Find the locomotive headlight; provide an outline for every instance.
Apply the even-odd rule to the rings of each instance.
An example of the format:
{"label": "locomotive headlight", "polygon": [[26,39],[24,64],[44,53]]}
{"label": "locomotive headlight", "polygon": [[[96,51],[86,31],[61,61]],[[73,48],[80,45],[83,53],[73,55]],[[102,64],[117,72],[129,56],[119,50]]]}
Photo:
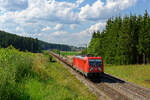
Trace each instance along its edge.
{"label": "locomotive headlight", "polygon": [[101,69],[102,68],[98,67],[98,70],[101,71]]}
{"label": "locomotive headlight", "polygon": [[94,69],[91,67],[90,66],[89,71],[92,71]]}

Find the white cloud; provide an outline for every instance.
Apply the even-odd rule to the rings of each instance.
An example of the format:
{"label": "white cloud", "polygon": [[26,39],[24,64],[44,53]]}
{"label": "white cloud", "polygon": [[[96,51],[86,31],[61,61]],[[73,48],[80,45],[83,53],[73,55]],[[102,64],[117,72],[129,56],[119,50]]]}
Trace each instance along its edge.
{"label": "white cloud", "polygon": [[77,0],[76,3],[78,7],[80,4],[84,2],[84,0]]}
{"label": "white cloud", "polygon": [[16,31],[23,31],[23,29],[22,28],[18,26],[17,28],[16,26]]}
{"label": "white cloud", "polygon": [[104,8],[104,2],[102,2],[99,0],[97,1],[91,6],[88,4],[83,7],[81,7],[81,10],[79,14],[79,17],[84,20],[86,19],[93,18],[97,18],[95,17],[99,16],[100,9],[101,10],[105,9]]}
{"label": "white cloud", "polygon": [[40,31],[47,31],[51,30],[51,28],[47,26],[47,27],[44,28]]}
{"label": "white cloud", "polygon": [[[6,16],[9,20],[10,16],[9,16],[11,14],[11,16],[16,15],[13,17],[15,20],[19,20],[20,23],[20,19],[23,22],[24,21],[25,22],[26,21],[26,22],[38,22],[38,21],[44,21],[48,23],[49,22],[65,23],[65,24],[70,24],[70,23],[78,23],[79,22],[79,19],[78,19],[78,13],[73,11],[74,10],[77,8],[76,4],[73,3],[70,3],[70,2],[58,2],[54,0],[48,1],[47,0],[6,0],[6,4],[5,4],[5,2],[3,3],[3,1],[5,1],[5,0],[0,0],[0,10],[1,10],[6,13],[5,14],[7,14],[8,16]],[[9,8],[7,8],[7,6],[11,7],[10,10],[13,10],[10,14],[9,10],[7,12],[5,10],[9,9]],[[20,9],[21,11],[17,11],[16,13],[14,10],[17,9],[19,10],[19,8],[18,7],[20,7]],[[25,5],[28,5],[25,8],[21,8],[24,7]],[[12,5],[12,6],[9,6],[9,5]],[[27,2],[27,4],[25,4]],[[18,6],[20,4],[20,6]],[[4,5],[6,5],[5,7]],[[14,7],[13,9],[12,7]],[[7,13],[9,13],[9,15]]]}
{"label": "white cloud", "polygon": [[75,29],[77,26],[77,24],[71,24],[70,27],[71,29]]}
{"label": "white cloud", "polygon": [[58,36],[61,35],[59,36],[66,34],[68,34],[68,32],[62,31],[55,31],[57,32],[53,32],[52,35]]}
{"label": "white cloud", "polygon": [[54,30],[60,30],[63,26],[63,24],[57,24],[54,28]]}
{"label": "white cloud", "polygon": [[[136,0],[107,0],[107,3],[106,8],[110,8],[109,9],[113,8],[117,9],[122,10],[127,8],[133,5],[138,1]],[[115,7],[116,7],[117,8],[115,8]]]}
{"label": "white cloud", "polygon": [[76,8],[76,6],[74,3],[64,2],[58,2],[54,0],[53,1],[49,1],[49,2],[45,0],[30,0],[28,9],[23,12],[22,11],[22,15],[27,15],[32,21],[34,19],[38,20],[51,21],[65,23],[76,23],[78,20],[77,15],[78,14],[72,11]]}
{"label": "white cloud", "polygon": [[28,6],[28,0],[0,0],[0,9],[3,10],[14,11],[26,9]]}
{"label": "white cloud", "polygon": [[138,1],[136,0],[106,0],[106,4],[100,0],[97,0],[96,2],[91,5],[88,4],[83,7],[81,7],[81,12],[80,10],[79,17],[83,20],[96,20],[108,18],[115,14],[116,14],[122,10],[123,10],[133,5]]}
{"label": "white cloud", "polygon": [[[91,40],[92,34],[94,31],[102,31],[105,27],[106,23],[104,22],[99,22],[95,24],[90,26],[90,27],[86,29],[79,32],[75,33],[74,34],[69,36],[69,40],[73,45],[80,46],[84,46],[88,44],[89,44],[90,40]],[[80,40],[80,42],[76,42],[79,41]],[[75,37],[77,38],[74,38]]]}
{"label": "white cloud", "polygon": [[66,24],[78,24],[82,22],[82,21],[91,20],[99,20],[103,18],[107,18],[110,17],[118,12],[131,6],[135,4],[137,0],[106,0],[106,4],[100,0],[98,0],[94,3],[91,5],[88,4],[82,7],[81,7],[80,11],[74,11],[79,8],[78,7],[77,5],[78,5],[85,1],[83,0],[77,0],[76,3],[72,3],[63,1],[64,2],[58,2],[54,0],[48,0],[50,1],[44,0],[0,0],[0,8],[3,9],[2,11],[9,9],[15,10],[16,9],[20,10],[22,11],[15,12],[9,13],[11,12],[5,12],[5,15],[1,15],[9,19],[11,17],[13,17],[16,22],[16,23],[25,22],[33,22],[35,23],[39,21],[44,21],[48,23],[49,22],[54,22]]}
{"label": "white cloud", "polygon": [[[94,31],[100,30],[101,31],[105,26],[105,22],[101,21],[101,19],[110,17],[127,8],[135,4],[137,0],[104,0],[107,2],[105,3],[101,1],[103,0],[98,0],[92,4],[87,4],[84,6],[81,4],[86,2],[86,0],[76,0],[74,3],[65,1],[47,0],[0,0],[0,29],[13,33],[16,33],[24,36],[37,37],[40,39],[50,42],[62,43],[69,44],[73,44],[75,45],[83,43],[88,43],[90,39],[91,35],[90,33]],[[71,28],[72,30],[68,29]],[[91,25],[90,27],[88,26]],[[52,31],[51,33],[49,32]]]}
{"label": "white cloud", "polygon": [[106,23],[104,22],[99,22],[95,24],[90,26],[90,27],[78,33],[80,34],[77,35],[84,36],[82,37],[86,36],[90,37],[91,36],[91,32],[92,33],[95,31],[100,31],[101,32],[105,27]]}
{"label": "white cloud", "polygon": [[95,25],[93,25],[89,28],[89,32],[91,32],[91,33],[95,31],[102,31],[104,28],[106,24],[105,22],[100,22],[96,23]]}

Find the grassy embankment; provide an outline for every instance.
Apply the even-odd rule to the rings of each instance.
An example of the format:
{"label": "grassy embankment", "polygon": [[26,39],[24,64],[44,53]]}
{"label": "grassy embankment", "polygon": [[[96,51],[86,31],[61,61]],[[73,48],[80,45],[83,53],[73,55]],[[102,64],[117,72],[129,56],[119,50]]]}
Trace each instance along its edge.
{"label": "grassy embankment", "polygon": [[82,52],[72,51],[61,51],[60,54],[66,56],[71,56],[80,54]]}
{"label": "grassy embankment", "polygon": [[27,52],[21,52],[13,48],[9,48],[5,49],[0,49],[0,100],[88,100],[86,99],[92,100],[99,99],[89,92],[88,93],[88,89],[73,76],[63,67],[61,67],[62,65],[54,61],[50,62],[50,57],[47,53],[41,54],[35,54]]}
{"label": "grassy embankment", "polygon": [[105,65],[104,68],[105,72],[106,72],[113,75],[126,80],[127,81],[138,84],[147,88],[150,88],[150,65],[119,65],[121,66],[115,65],[117,66],[113,65]]}

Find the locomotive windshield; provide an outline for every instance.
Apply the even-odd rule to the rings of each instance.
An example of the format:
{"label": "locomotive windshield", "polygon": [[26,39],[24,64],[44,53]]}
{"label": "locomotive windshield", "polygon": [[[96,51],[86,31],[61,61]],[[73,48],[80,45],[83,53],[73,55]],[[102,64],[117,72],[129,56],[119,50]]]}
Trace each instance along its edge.
{"label": "locomotive windshield", "polygon": [[102,60],[98,59],[89,59],[89,66],[97,67],[102,66]]}

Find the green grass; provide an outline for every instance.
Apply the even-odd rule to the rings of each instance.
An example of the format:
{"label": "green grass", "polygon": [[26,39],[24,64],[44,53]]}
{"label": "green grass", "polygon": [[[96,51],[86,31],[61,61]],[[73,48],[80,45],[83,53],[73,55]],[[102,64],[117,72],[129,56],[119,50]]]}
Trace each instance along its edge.
{"label": "green grass", "polygon": [[[42,63],[41,63],[42,65],[39,64],[39,61],[35,63],[38,63],[39,67],[35,67],[36,72],[40,73],[42,74],[39,76],[44,76],[40,78],[43,80],[39,82],[40,81],[35,80],[27,81],[27,91],[29,91],[32,96],[32,98],[37,99],[35,98],[40,98],[40,100],[98,100],[98,98],[94,96],[91,92],[88,91],[88,88],[67,71],[67,69],[63,67],[63,65],[54,61],[54,59],[53,58],[53,62],[49,62],[49,60],[48,56],[44,57],[46,56],[41,55],[40,59]],[[47,74],[46,77],[47,77],[45,82],[45,78],[44,73],[48,73]],[[35,96],[37,92],[38,91],[37,97]],[[41,69],[43,69],[43,71],[41,72]],[[46,72],[45,71],[44,69],[46,69]],[[43,67],[40,67],[41,66]],[[43,75],[42,73],[43,72]]]}
{"label": "green grass", "polygon": [[63,55],[67,56],[70,55],[71,56],[80,54],[82,52],[77,51],[79,52],[75,51],[61,51],[60,54]]}
{"label": "green grass", "polygon": [[98,100],[98,98],[90,92],[88,91],[87,87],[78,80],[72,75],[60,64],[55,61],[55,59],[50,56],[45,52],[42,54],[35,54],[27,52],[21,52],[11,47],[10,48],[4,49],[0,49],[0,100]]}
{"label": "green grass", "polygon": [[117,66],[113,65],[114,66],[110,65],[105,65],[104,69],[106,73],[107,72],[108,73],[116,76],[126,80],[130,82],[132,82],[138,84],[147,88],[150,88],[150,65],[121,65],[123,66],[115,65]]}
{"label": "green grass", "polygon": [[[67,71],[68,70],[64,68],[63,65],[55,63],[52,64],[52,66],[53,70],[49,70],[51,75],[49,76],[54,76],[51,78],[55,79],[57,80],[55,80],[58,85],[59,83],[62,88],[61,90],[63,91],[58,95],[63,95],[60,97],[65,97],[63,98],[68,100],[70,98],[71,100],[71,98],[75,100],[95,100],[99,98],[96,98],[93,94],[88,91],[87,87],[86,87],[78,80],[72,75]],[[61,94],[64,92],[66,94]]]}
{"label": "green grass", "polygon": [[11,100],[9,99],[16,100],[21,100],[19,99],[26,100],[23,98],[27,98],[29,96],[22,90],[24,90],[24,86],[23,82],[24,78],[29,77],[33,77],[34,75],[34,71],[32,69],[32,57],[34,57],[34,55],[30,53],[26,53],[20,52],[12,47],[10,47],[6,49],[0,49],[0,100]]}

